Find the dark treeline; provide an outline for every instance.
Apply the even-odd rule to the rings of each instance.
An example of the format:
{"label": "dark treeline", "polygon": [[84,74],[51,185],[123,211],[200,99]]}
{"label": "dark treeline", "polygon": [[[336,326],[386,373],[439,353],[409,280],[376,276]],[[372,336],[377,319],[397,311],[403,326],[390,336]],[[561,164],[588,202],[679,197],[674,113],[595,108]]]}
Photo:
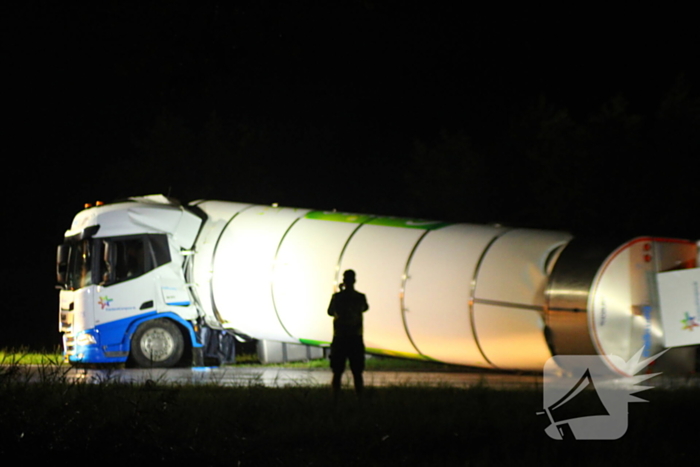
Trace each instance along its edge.
{"label": "dark treeline", "polygon": [[[149,164],[131,178],[133,194],[154,179],[160,184],[160,191],[185,198],[218,198],[265,203],[277,202],[295,206],[363,211],[471,222],[498,222],[513,225],[571,230],[582,235],[616,234],[629,235],[645,233],[692,236],[697,223],[689,211],[698,195],[696,160],[700,144],[700,104],[681,77],[657,105],[654,112],[645,115],[634,113],[622,96],[613,98],[594,113],[577,119],[567,109],[548,102],[545,97],[534,98],[517,109],[504,127],[488,135],[470,134],[465,130],[440,130],[431,136],[419,138],[376,127],[366,132],[353,128],[340,129],[300,122],[277,122],[224,119],[213,113],[200,127],[188,126],[183,117],[166,112],[157,116],[150,131],[132,150],[136,159],[148,160]],[[173,164],[183,168],[167,180],[158,175],[162,168]]]}
{"label": "dark treeline", "polygon": [[[635,21],[609,12],[590,17],[562,14],[556,22],[539,15],[488,15],[455,7],[387,0],[320,3],[300,1],[184,2],[24,2],[7,8],[4,47],[9,146],[13,161],[5,170],[4,217],[15,239],[31,238],[30,246],[13,248],[1,276],[4,284],[21,292],[8,295],[10,309],[33,309],[17,318],[46,323],[45,330],[29,335],[3,330],[0,347],[25,342],[55,343],[56,295],[53,289],[55,248],[83,203],[161,192],[186,201],[209,198],[302,207],[569,230],[578,235],[662,235],[698,238],[697,167],[700,110],[695,62],[696,28],[689,16],[668,21],[658,9]],[[39,290],[37,303],[25,302]]]}
{"label": "dark treeline", "polygon": [[697,159],[700,104],[687,53],[692,44],[690,33],[679,23],[656,35],[634,22],[621,26],[614,17],[598,20],[597,29],[530,18],[512,21],[435,6],[419,6],[389,1],[344,2],[333,6],[271,1],[226,3],[116,4],[24,5],[12,29],[11,72],[27,100],[19,109],[22,132],[39,131],[43,137],[27,137],[28,161],[41,156],[41,175],[67,173],[61,192],[63,222],[85,201],[161,192],[183,199],[212,198],[481,222],[568,229],[580,234],[607,232],[664,234],[690,236],[688,206],[697,194],[693,165]]}

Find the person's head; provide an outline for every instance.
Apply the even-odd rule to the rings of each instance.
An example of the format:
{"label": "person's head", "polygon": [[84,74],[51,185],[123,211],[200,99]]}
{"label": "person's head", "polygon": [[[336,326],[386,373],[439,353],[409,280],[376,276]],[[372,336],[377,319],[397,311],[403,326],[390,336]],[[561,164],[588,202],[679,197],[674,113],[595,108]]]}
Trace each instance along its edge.
{"label": "person's head", "polygon": [[347,286],[351,286],[355,283],[356,279],[355,271],[351,270],[346,270],[343,274],[343,283]]}

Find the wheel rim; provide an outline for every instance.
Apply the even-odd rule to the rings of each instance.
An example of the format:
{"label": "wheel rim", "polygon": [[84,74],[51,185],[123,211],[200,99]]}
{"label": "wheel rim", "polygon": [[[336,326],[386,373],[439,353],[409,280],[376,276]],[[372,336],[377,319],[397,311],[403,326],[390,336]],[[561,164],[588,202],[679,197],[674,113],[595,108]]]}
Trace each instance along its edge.
{"label": "wheel rim", "polygon": [[175,341],[172,335],[162,328],[153,328],[145,332],[141,339],[140,344],[141,350],[144,356],[155,362],[160,362],[165,360],[171,356],[175,348]]}

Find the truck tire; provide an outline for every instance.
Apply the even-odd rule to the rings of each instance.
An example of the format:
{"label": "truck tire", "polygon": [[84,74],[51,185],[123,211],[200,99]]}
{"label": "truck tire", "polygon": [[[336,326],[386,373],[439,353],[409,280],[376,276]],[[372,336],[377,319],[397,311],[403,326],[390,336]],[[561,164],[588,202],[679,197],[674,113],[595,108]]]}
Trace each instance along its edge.
{"label": "truck tire", "polygon": [[156,367],[167,368],[174,366],[180,361],[184,350],[184,342],[182,334],[179,329],[172,321],[165,319],[156,319],[142,323],[132,336],[130,358],[137,366],[148,368]]}

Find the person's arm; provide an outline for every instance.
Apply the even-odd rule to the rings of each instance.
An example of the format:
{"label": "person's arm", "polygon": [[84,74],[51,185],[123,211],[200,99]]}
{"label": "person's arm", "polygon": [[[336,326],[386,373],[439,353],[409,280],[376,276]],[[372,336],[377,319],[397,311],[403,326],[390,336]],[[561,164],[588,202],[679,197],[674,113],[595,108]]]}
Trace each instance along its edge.
{"label": "person's arm", "polygon": [[327,314],[330,316],[335,317],[335,294],[334,294],[331,299],[328,309]]}

